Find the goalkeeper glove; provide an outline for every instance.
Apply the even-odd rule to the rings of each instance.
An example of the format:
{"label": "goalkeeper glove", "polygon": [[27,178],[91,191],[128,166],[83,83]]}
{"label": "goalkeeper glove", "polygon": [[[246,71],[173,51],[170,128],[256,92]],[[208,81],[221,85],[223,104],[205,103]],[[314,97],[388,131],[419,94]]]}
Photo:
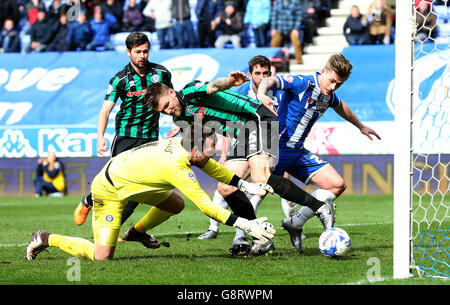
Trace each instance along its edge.
{"label": "goalkeeper glove", "polygon": [[251,194],[255,195],[264,196],[268,193],[273,194],[274,192],[273,188],[270,185],[262,183],[258,183],[256,184],[247,182],[241,179],[238,184],[238,188],[242,191],[246,191]]}
{"label": "goalkeeper glove", "polygon": [[263,217],[253,220],[249,220],[244,218],[238,217],[233,226],[241,229],[251,236],[255,238],[253,242],[260,244],[266,244],[269,240],[273,239],[276,230],[272,224],[267,222],[268,218],[267,217]]}

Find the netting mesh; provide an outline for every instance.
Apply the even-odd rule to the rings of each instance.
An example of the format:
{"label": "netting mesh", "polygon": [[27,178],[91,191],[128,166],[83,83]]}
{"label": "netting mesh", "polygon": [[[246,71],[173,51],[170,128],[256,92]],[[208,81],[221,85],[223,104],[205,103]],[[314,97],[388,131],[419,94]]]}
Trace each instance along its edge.
{"label": "netting mesh", "polygon": [[448,230],[450,222],[449,215],[450,200],[449,195],[450,128],[450,99],[449,95],[450,79],[449,63],[450,59],[450,26],[450,9],[448,0],[413,0],[415,7],[415,18],[416,26],[414,49],[413,80],[413,117],[412,132],[413,154],[413,189],[411,238],[412,246],[412,264],[420,273],[428,276],[449,278],[450,265],[449,258],[450,238]]}

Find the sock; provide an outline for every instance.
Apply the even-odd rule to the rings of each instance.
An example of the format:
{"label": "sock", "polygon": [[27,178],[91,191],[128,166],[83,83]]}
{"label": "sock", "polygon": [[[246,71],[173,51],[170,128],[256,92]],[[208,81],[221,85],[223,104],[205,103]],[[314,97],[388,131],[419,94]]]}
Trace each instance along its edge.
{"label": "sock", "polygon": [[[292,218],[292,225],[296,228],[302,228],[306,222],[307,221],[315,215],[314,211],[309,208],[310,207],[303,206],[298,213],[295,214]],[[334,194],[327,190],[319,189],[317,189],[310,195],[317,199],[327,203],[328,204],[332,204],[332,199],[333,201],[336,197]]]}
{"label": "sock", "polygon": [[92,207],[93,205],[92,197],[92,193],[88,193],[90,194],[85,195],[83,199],[82,200],[83,205],[87,207]]}
{"label": "sock", "polygon": [[236,191],[232,193],[225,198],[224,198],[228,205],[231,209],[233,213],[240,217],[250,220],[256,219],[256,217],[253,206],[248,198],[245,194],[245,193],[239,190],[236,190]]}
{"label": "sock", "polygon": [[275,193],[277,193],[281,197],[285,199],[310,208],[315,212],[325,203],[318,200],[295,184],[295,183],[288,179],[279,176],[271,175],[268,180],[267,183],[273,188]]}
{"label": "sock", "polygon": [[122,214],[121,224],[125,223],[125,222],[131,215],[134,211],[136,207],[137,207],[139,203],[138,202],[130,201],[129,201],[126,206],[125,206],[123,211]]}
{"label": "sock", "polygon": [[263,199],[259,196],[258,195],[254,195],[249,199],[252,206],[253,206],[255,215],[257,215],[257,211],[259,207],[259,206]]}
{"label": "sock", "polygon": [[[228,205],[224,198],[222,197],[218,191],[217,189],[214,194],[213,201],[213,203],[220,205],[222,208],[227,209],[228,207]],[[219,228],[219,222],[216,220],[212,218],[210,218],[210,225],[208,229],[209,230],[216,232],[218,232]]]}
{"label": "sock", "polygon": [[297,214],[297,204],[291,201],[281,198],[281,205],[284,213],[286,217],[288,217],[293,216],[296,212]]}
{"label": "sock", "polygon": [[139,232],[144,233],[149,230],[157,226],[165,221],[169,218],[175,214],[160,209],[155,206],[152,206],[148,212],[134,225],[134,228]]}
{"label": "sock", "polygon": [[75,257],[82,258],[87,258],[95,261],[95,245],[91,242],[83,238],[71,237],[55,234],[50,234],[48,241],[50,247],[56,247],[65,252]]}

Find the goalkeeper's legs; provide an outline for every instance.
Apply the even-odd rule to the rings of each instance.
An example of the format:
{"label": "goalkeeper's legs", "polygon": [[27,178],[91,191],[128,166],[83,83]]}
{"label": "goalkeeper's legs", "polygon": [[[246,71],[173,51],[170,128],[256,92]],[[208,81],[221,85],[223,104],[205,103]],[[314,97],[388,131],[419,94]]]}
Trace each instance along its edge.
{"label": "goalkeeper's legs", "polygon": [[[219,223],[216,219],[210,218],[210,225],[207,231],[199,236],[198,239],[202,240],[207,239],[211,239],[216,238],[219,230]],[[226,209],[228,208],[228,205],[224,198],[221,196],[218,190],[216,190],[213,197],[213,203],[217,204],[223,208]]]}
{"label": "goalkeeper's legs", "polygon": [[151,207],[147,213],[132,227],[125,232],[124,237],[124,241],[136,241],[142,243],[146,247],[152,249],[160,248],[161,244],[158,240],[151,235],[149,235],[145,232],[154,228],[169,219],[170,217],[179,213],[184,209],[184,201],[180,196],[172,192],[167,199],[156,205]]}

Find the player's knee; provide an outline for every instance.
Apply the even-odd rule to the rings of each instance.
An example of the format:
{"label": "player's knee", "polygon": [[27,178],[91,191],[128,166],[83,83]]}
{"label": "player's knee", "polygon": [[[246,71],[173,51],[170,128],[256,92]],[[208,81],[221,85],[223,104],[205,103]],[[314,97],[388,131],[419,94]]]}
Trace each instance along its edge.
{"label": "player's knee", "polygon": [[340,196],[345,190],[346,190],[347,186],[346,182],[342,179],[338,180],[340,181],[337,181],[333,189],[332,194],[333,192],[336,197]]}
{"label": "player's knee", "polygon": [[93,254],[93,260],[112,260],[114,256],[115,248],[116,247],[96,247]]}
{"label": "player's knee", "polygon": [[174,214],[178,214],[184,209],[185,205],[185,204],[182,198],[177,198],[176,202],[175,203],[172,208],[172,211],[170,211]]}
{"label": "player's knee", "polygon": [[226,197],[235,191],[236,189],[235,187],[222,183],[218,183],[218,189],[217,189],[220,195],[225,198]]}

